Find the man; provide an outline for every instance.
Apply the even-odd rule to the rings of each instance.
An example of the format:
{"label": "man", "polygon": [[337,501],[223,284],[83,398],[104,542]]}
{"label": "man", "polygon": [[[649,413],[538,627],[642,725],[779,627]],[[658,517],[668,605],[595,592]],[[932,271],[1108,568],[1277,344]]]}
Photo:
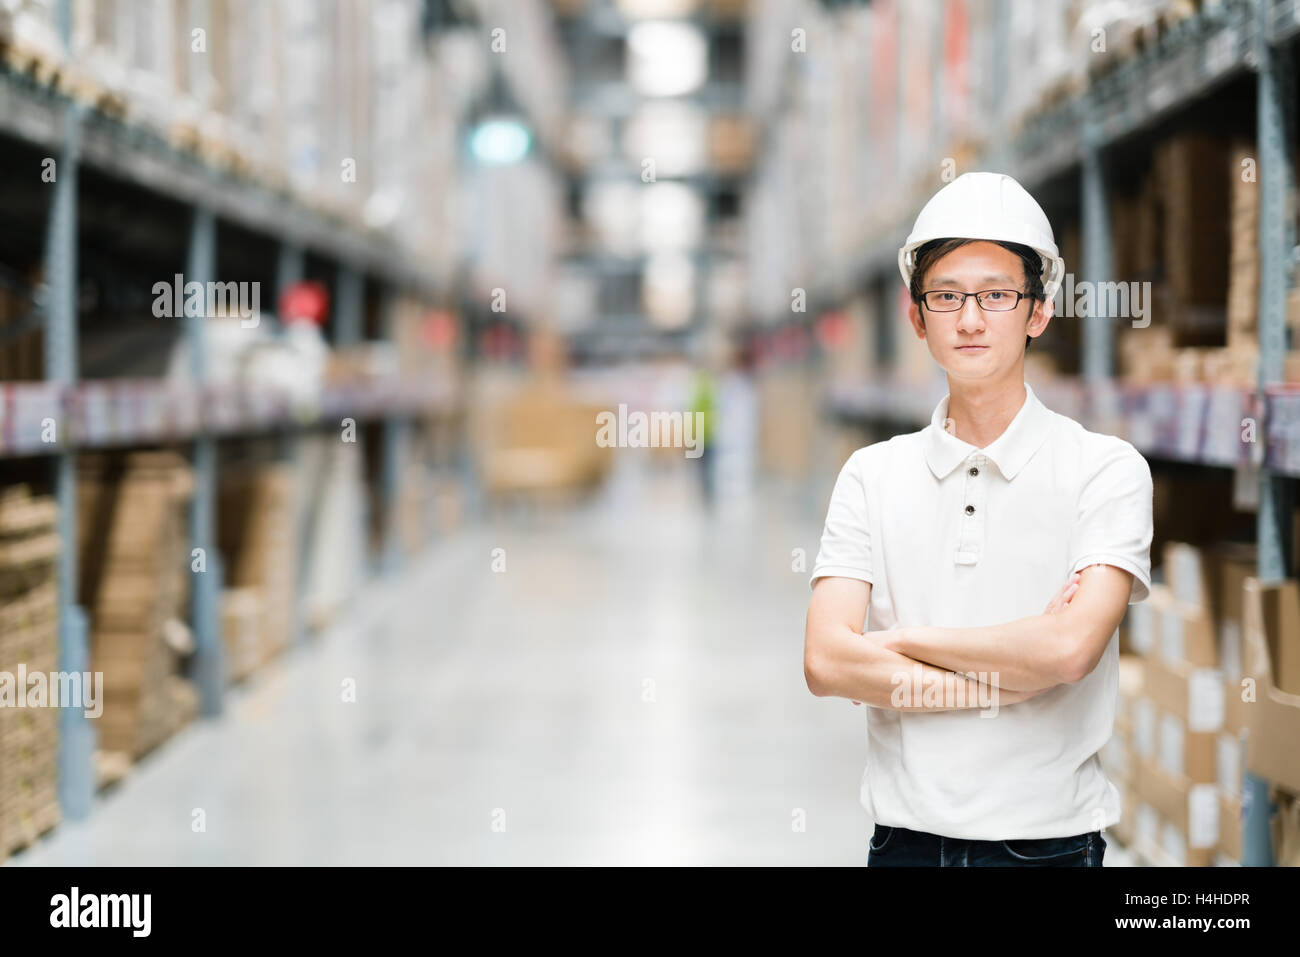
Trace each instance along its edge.
{"label": "man", "polygon": [[1047,327],[1064,267],[1043,210],[1011,176],[982,172],[963,175],[936,193],[921,212],[898,260],[911,293],[910,324],[947,375],[948,391],[925,429],[856,450],[835,483],[814,570],[805,639],[805,676],[811,692],[867,704],[868,754],[860,798],[875,824],[867,865],[1101,865],[1106,843],[1099,832],[1120,820],[1119,794],[1101,770],[1097,753],[1112,733],[1118,678],[1117,628],[1129,603],[1143,600],[1149,592],[1153,502],[1150,470],[1142,456],[1121,438],[1093,433],[1043,406],[1023,378],[1025,347]]}

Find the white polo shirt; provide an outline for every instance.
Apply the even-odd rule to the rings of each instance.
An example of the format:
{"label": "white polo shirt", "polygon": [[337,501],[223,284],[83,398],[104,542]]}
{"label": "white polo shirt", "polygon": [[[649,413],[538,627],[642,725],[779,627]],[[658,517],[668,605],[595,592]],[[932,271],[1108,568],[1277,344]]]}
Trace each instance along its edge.
{"label": "white polo shirt", "polygon": [[[1077,422],[1047,409],[1026,384],[1027,399],[1003,434],[982,450],[944,431],[949,396],[938,403],[928,427],[859,449],[850,456],[836,480],[810,585],[823,575],[860,579],[873,584],[867,619],[869,632],[909,626],[971,627],[993,625],[1040,614],[1074,571],[1101,562],[1133,573],[1131,604],[1145,599],[1149,592],[1152,531],[1152,481],[1146,460],[1124,439],[1087,431]],[[1097,668],[1085,678],[983,717],[979,708],[929,713],[867,707],[868,750],[860,797],[873,822],[966,839],[999,840],[1062,837],[1109,827],[1120,819],[1119,793],[1103,772],[1097,753],[1112,735],[1118,682],[1118,633],[1114,634]]]}

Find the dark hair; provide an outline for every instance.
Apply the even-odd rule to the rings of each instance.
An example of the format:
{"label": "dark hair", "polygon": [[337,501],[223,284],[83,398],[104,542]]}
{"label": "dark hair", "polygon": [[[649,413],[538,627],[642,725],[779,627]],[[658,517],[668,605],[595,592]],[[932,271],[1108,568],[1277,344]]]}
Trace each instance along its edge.
{"label": "dark hair", "polygon": [[[963,238],[949,238],[928,241],[916,249],[909,291],[913,302],[920,305],[923,280],[929,267],[948,253],[967,244],[982,240]],[[1042,258],[1035,250],[1022,244],[1002,241],[992,241],[1020,257],[1026,279],[1025,292],[1030,301],[1045,300],[1042,278]],[[1026,349],[1033,338],[1026,336]]]}

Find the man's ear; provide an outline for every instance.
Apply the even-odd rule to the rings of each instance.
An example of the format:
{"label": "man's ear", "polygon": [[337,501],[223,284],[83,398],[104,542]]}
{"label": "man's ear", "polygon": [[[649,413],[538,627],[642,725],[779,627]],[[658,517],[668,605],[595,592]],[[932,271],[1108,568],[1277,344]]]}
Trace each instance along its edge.
{"label": "man's ear", "polygon": [[909,306],[908,313],[909,320],[916,334],[919,339],[925,339],[925,325],[919,307],[916,302],[911,302]]}
{"label": "man's ear", "polygon": [[1054,314],[1054,303],[1052,299],[1046,298],[1036,302],[1026,330],[1029,335],[1037,337],[1044,331]]}

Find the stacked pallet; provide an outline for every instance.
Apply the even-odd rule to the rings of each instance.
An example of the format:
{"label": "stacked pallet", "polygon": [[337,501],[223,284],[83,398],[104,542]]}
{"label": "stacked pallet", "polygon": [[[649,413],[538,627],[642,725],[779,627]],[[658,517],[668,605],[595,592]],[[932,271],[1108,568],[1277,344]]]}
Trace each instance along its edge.
{"label": "stacked pallet", "polygon": [[[234,468],[222,476],[218,504],[218,545],[224,557],[227,583],[234,589],[247,590],[253,594],[225,598],[223,615],[237,635],[227,638],[227,649],[232,657],[232,676],[256,667],[279,655],[290,644],[293,625],[293,607],[297,586],[296,502],[292,470],[288,465],[274,464]],[[256,638],[249,637],[248,618],[256,618]]]}
{"label": "stacked pallet", "polygon": [[1224,345],[1229,266],[1228,232],[1222,226],[1228,217],[1230,187],[1226,173],[1230,152],[1227,139],[1195,131],[1171,137],[1157,146],[1154,157],[1156,180],[1161,184],[1164,216],[1163,258],[1170,305],[1169,318],[1177,346],[1217,346]]}
{"label": "stacked pallet", "polygon": [[[539,379],[510,395],[493,400],[486,411],[486,426],[480,434],[484,441],[479,449],[486,492],[494,498],[522,495],[562,499],[584,495],[604,481],[612,461],[612,449],[597,442],[598,414],[612,412],[571,393],[552,381]],[[650,449],[681,458],[681,449]]]}
{"label": "stacked pallet", "polygon": [[81,599],[90,619],[93,670],[103,673],[103,713],[96,721],[100,749],[138,759],[174,733],[197,713],[197,697],[192,685],[179,674],[181,657],[193,647],[185,622],[190,569],[187,505],[192,493],[192,475],[183,458],[170,452],[133,452],[123,457],[91,456],[83,458],[79,483],[79,522],[82,563]]}
{"label": "stacked pallet", "polygon": [[[1240,356],[1239,366],[1251,376],[1248,384],[1253,383],[1258,360],[1258,297],[1260,273],[1259,252],[1259,190],[1256,146],[1251,140],[1233,142],[1228,169],[1231,196],[1230,229],[1230,270],[1227,309],[1227,340],[1229,350]],[[1300,285],[1288,290],[1284,320],[1291,330],[1292,349],[1300,349]],[[1289,375],[1285,381],[1297,381]]]}
{"label": "stacked pallet", "polygon": [[230,680],[237,683],[247,679],[261,664],[263,659],[262,634],[262,597],[260,591],[254,588],[228,588],[223,591],[220,610],[221,628],[225,651],[225,660],[227,675]]}
{"label": "stacked pallet", "polygon": [[1256,176],[1252,175],[1255,153],[1254,144],[1248,141],[1237,141],[1232,144],[1228,173],[1231,193],[1229,234],[1230,248],[1230,268],[1227,309],[1227,338],[1229,347],[1253,349],[1257,348],[1257,328],[1259,265],[1258,259],[1259,187]]}
{"label": "stacked pallet", "polygon": [[57,509],[51,497],[33,497],[24,485],[0,491],[0,672],[9,689],[0,699],[0,861],[54,826],[59,820],[57,792],[58,711],[47,697],[43,707],[27,707],[26,685],[18,682],[19,665],[29,675],[39,672],[48,675],[57,668],[57,600],[55,568],[59,545],[55,526]]}
{"label": "stacked pallet", "polygon": [[[1149,328],[1119,327],[1120,372],[1126,380],[1142,383],[1165,382],[1253,388],[1258,379],[1259,251],[1259,187],[1255,144],[1246,140],[1228,140],[1204,134],[1183,134],[1160,143],[1139,191],[1111,205],[1117,270],[1125,281],[1151,281]],[[1284,356],[1282,382],[1300,384],[1300,289],[1288,291],[1285,321],[1292,331],[1292,350]]]}

